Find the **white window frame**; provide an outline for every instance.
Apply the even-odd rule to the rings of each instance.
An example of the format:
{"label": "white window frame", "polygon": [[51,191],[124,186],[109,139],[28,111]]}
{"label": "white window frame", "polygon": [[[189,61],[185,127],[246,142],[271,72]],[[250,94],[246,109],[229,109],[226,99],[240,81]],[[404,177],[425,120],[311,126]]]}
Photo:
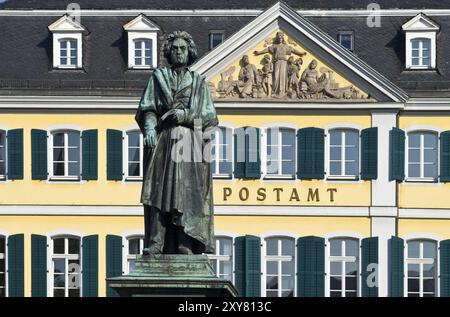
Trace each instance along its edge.
{"label": "white window frame", "polygon": [[[263,179],[275,179],[292,180],[296,178],[296,172],[298,168],[297,163],[297,128],[290,126],[282,125],[284,126],[269,126],[261,128],[262,132],[261,142],[260,146],[261,168],[261,172]],[[282,174],[280,173],[282,170],[282,146],[279,146],[279,152],[278,154],[281,160],[279,168],[279,174],[268,174],[267,171],[268,156],[267,155],[268,137],[267,137],[270,129],[278,129],[279,139],[282,143],[281,136],[281,129],[292,130],[294,133],[294,175]]]}
{"label": "white window frame", "polygon": [[[355,50],[354,49],[354,32],[352,31],[342,31],[338,32],[338,40],[339,44],[348,49],[351,51]],[[342,36],[346,35],[344,36],[348,35],[350,36],[351,46],[352,47],[348,48],[342,45],[341,40],[342,40]]]}
{"label": "white window frame", "polygon": [[129,241],[135,239],[139,239],[139,246],[141,251],[143,250],[144,246],[144,236],[142,235],[132,235],[126,237],[125,246],[125,257],[124,255],[125,263],[125,267],[123,270],[126,274],[130,273],[130,261],[136,260],[138,255],[130,254],[129,243]]}
{"label": "white window frame", "polygon": [[[234,132],[233,128],[226,126],[221,125],[213,132],[215,135],[215,156],[219,155],[219,159],[213,161],[213,164],[215,164],[215,169],[216,173],[213,174],[213,178],[222,179],[230,179],[233,177],[234,167]],[[231,174],[223,173],[217,173],[217,171],[220,171],[220,157],[221,153],[220,149],[221,141],[221,133],[220,129],[224,129],[225,133],[229,132],[231,133],[230,148],[229,154],[231,165]]]}
{"label": "white window frame", "polygon": [[[292,236],[284,235],[269,235],[262,237],[262,244],[261,249],[262,263],[261,286],[261,293],[262,297],[267,297],[267,261],[278,261],[278,281],[279,289],[277,290],[279,298],[282,293],[282,283],[280,282],[282,279],[282,265],[280,265],[281,262],[293,260],[294,264],[294,277],[293,275],[294,282],[293,297],[297,297],[297,263],[298,259],[297,248],[297,238]],[[294,259],[290,256],[279,256],[267,255],[267,239],[291,239],[294,243]],[[279,240],[278,250],[281,250],[280,245],[281,241]]]}
{"label": "white window frame", "polygon": [[[53,130],[49,132],[48,139],[49,139],[48,146],[48,169],[50,177],[50,180],[55,181],[81,181],[82,163],[82,131],[73,129],[59,129],[57,130]],[[79,164],[80,172],[80,176],[62,176],[54,175],[53,164],[54,163],[53,156],[53,140],[54,134],[61,133],[65,133],[65,144],[64,149],[65,153],[65,158],[68,158],[68,150],[67,143],[68,137],[67,132],[78,132],[80,139],[80,145],[79,150],[80,154],[79,158],[80,158]],[[68,160],[65,160],[65,174],[68,173]]]}
{"label": "white window frame", "polygon": [[[331,296],[331,262],[340,262],[342,267],[341,278],[344,276],[344,279],[341,281],[342,285],[341,293],[341,297],[345,297],[345,282],[345,262],[353,262],[357,261],[357,274],[356,278],[357,282],[356,297],[360,297],[361,295],[361,239],[356,237],[348,236],[334,236],[327,239],[326,262],[326,272],[329,274],[326,274],[326,296],[329,297]],[[331,256],[331,241],[336,239],[347,240],[355,240],[358,244],[357,251],[358,249],[358,257],[356,258],[353,256]],[[341,247],[341,254],[345,254],[345,240]]]}
{"label": "white window frame", "polygon": [[221,35],[222,39],[221,44],[220,43],[217,47],[221,45],[224,42],[225,38],[225,31],[223,30],[211,30],[209,34],[209,46],[210,50],[212,50],[216,47],[214,47],[213,46],[213,35]]}
{"label": "white window frame", "polygon": [[[421,38],[415,38],[411,39],[411,67],[414,68],[420,69],[421,68],[428,69],[426,68],[431,68],[431,56],[432,52],[431,45],[431,39],[427,38],[419,37]],[[425,49],[424,44],[427,40],[430,44],[430,49],[429,55],[430,65],[428,65],[424,64],[424,58],[425,60],[424,53]],[[418,42],[418,46],[419,46],[417,49],[413,48],[413,42],[417,42],[416,41]],[[417,57],[413,57],[412,55],[415,50],[419,51],[418,52],[418,56]],[[419,60],[419,64],[415,65],[414,63],[413,65],[413,59],[417,59],[416,58]]]}
{"label": "white window frame", "polygon": [[[73,38],[62,38],[58,40],[58,42],[60,55],[59,68],[77,68],[78,66],[79,50],[79,44],[77,39]],[[65,49],[67,54],[65,58],[68,63],[69,64],[64,64],[60,62],[62,57],[61,53],[62,49],[62,42],[66,42],[66,49]],[[71,42],[73,42],[77,43],[76,50],[76,56],[72,56],[71,53],[73,48]],[[72,58],[76,58],[76,64],[71,64],[71,60]]]}
{"label": "white window frame", "polygon": [[[231,281],[233,284],[235,279],[234,268],[234,241],[233,237],[227,236],[216,236],[215,239],[215,253],[213,254],[207,254],[209,259],[213,261],[217,261],[216,264],[216,272],[215,272],[217,277],[220,277],[220,262],[226,261],[230,261],[231,263]],[[230,241],[231,243],[231,253],[229,256],[225,255],[221,255],[219,254],[220,250],[220,243],[219,239],[226,239]]]}
{"label": "white window frame", "polygon": [[[326,133],[325,144],[325,171],[327,180],[342,180],[357,181],[360,179],[361,167],[361,129],[354,127],[343,126],[341,127],[335,127],[328,129]],[[341,132],[352,131],[358,133],[358,166],[357,175],[331,175],[331,133],[339,129]],[[344,148],[341,153],[341,174],[344,169],[345,171],[345,146]],[[341,138],[341,149],[343,144],[345,145],[345,134]]]}
{"label": "white window frame", "polygon": [[[82,69],[82,34],[80,33],[73,34],[61,33],[53,33],[53,67],[61,69]],[[67,65],[61,64],[61,41],[69,41],[73,40],[77,42],[77,65]]]}
{"label": "white window frame", "polygon": [[[406,131],[405,148],[405,171],[406,179],[405,177],[406,182],[424,182],[437,183],[439,179],[440,167],[440,134],[438,131],[430,130],[426,130],[420,129],[422,130],[410,130]],[[424,173],[424,153],[425,149],[424,144],[424,133],[433,134],[437,137],[437,144],[436,153],[437,157],[436,162],[436,170],[437,168],[436,178],[430,177],[423,177]],[[416,133],[420,133],[420,156],[419,160],[420,170],[420,177],[409,177],[409,140],[410,134],[414,134]]]}
{"label": "white window frame", "polygon": [[59,239],[64,238],[65,248],[68,253],[68,239],[75,239],[79,240],[79,250],[78,259],[80,268],[79,275],[79,281],[80,285],[79,288],[80,296],[78,297],[83,297],[82,292],[83,288],[82,281],[83,274],[82,269],[82,237],[68,234],[64,235],[56,235],[50,237],[49,250],[50,254],[49,261],[49,268],[48,272],[49,276],[48,281],[49,283],[47,288],[48,292],[47,293],[49,297],[54,297],[54,259],[65,259],[65,266],[66,270],[65,275],[65,297],[68,297],[68,290],[69,292],[68,283],[68,260],[77,260],[76,255],[66,254],[63,255],[59,254],[54,255],[54,239]]}
{"label": "white window frame", "polygon": [[[144,156],[143,136],[140,130],[136,129],[132,129],[134,130],[129,130],[125,131],[123,139],[123,151],[124,155],[123,168],[126,182],[127,181],[141,181],[143,178],[143,154]],[[132,133],[139,133],[140,137],[140,171],[140,175],[138,176],[130,176],[129,173],[129,167],[128,169],[129,162],[129,155],[128,151],[129,147],[129,134]]]}
{"label": "white window frame", "polygon": [[[153,44],[153,39],[151,39],[147,37],[148,38],[137,38],[133,40],[133,45],[132,43],[133,49],[133,53],[134,59],[132,64],[132,68],[139,69],[149,69],[153,67],[153,60],[154,56],[153,51],[155,48]],[[150,42],[150,46],[151,54],[149,57],[151,61],[150,65],[145,64],[146,55],[145,54],[145,50],[142,45],[145,42]],[[141,42],[141,50],[140,48],[141,56],[140,58],[141,64],[137,64],[136,61],[136,53],[137,49],[136,48],[136,44],[137,42]]]}
{"label": "white window frame", "polygon": [[5,137],[5,139],[4,137],[5,142],[3,146],[0,145],[0,149],[3,148],[5,149],[5,154],[4,165],[5,167],[4,174],[0,174],[0,181],[4,181],[7,180],[8,170],[8,166],[7,157],[8,153],[7,142],[7,130],[0,129],[0,134],[3,133]]}
{"label": "white window frame", "polygon": [[[435,244],[436,249],[436,253],[435,278],[435,288],[434,297],[440,297],[440,260],[440,254],[439,241],[429,238],[413,238],[405,241],[404,252],[404,290],[404,297],[408,297],[408,277],[409,279],[408,270],[408,264],[419,264],[419,297],[423,297],[423,264],[433,264],[433,261],[430,261],[429,258],[423,259],[423,242],[431,242]],[[420,242],[420,246],[419,253],[420,258],[408,258],[408,242]]]}
{"label": "white window frame", "polygon": [[2,255],[0,255],[0,258],[1,260],[3,255],[5,261],[4,282],[5,283],[4,288],[5,298],[8,297],[8,247],[7,245],[8,237],[6,234],[2,234],[0,231],[0,238],[4,238],[5,243],[4,248],[5,246],[5,253]]}

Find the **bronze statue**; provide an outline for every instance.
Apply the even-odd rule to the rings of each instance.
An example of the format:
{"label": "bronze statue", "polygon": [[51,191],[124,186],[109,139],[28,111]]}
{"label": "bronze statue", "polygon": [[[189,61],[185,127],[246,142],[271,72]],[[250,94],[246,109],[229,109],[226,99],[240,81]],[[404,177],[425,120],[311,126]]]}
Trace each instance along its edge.
{"label": "bronze statue", "polygon": [[[212,179],[209,162],[202,158],[194,160],[199,151],[195,147],[198,128],[201,132],[218,125],[218,121],[211,95],[204,77],[188,69],[197,57],[197,48],[192,38],[187,32],[175,31],[168,36],[163,46],[163,53],[170,66],[155,69],[149,80],[136,114],[136,120],[144,136],[144,175],[141,200],[144,206],[145,226],[144,254],[197,254],[214,252]],[[176,150],[178,142],[190,139],[192,146],[183,154]],[[208,143],[201,138],[199,147],[203,147]],[[191,154],[188,159],[184,159],[186,154]]]}

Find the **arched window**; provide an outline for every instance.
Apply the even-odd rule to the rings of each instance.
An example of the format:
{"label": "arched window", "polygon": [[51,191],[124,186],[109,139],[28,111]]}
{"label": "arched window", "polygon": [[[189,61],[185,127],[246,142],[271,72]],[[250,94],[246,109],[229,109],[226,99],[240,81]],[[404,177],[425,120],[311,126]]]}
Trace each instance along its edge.
{"label": "arched window", "polygon": [[330,247],[329,260],[330,268],[329,281],[330,297],[357,297],[358,293],[359,259],[359,242],[357,239],[345,238],[334,238],[329,241]]}
{"label": "arched window", "polygon": [[60,48],[60,66],[67,67],[77,67],[78,63],[78,43],[77,39],[71,38],[66,38],[59,40]]}
{"label": "arched window", "polygon": [[431,66],[431,39],[425,38],[415,38],[411,40],[411,65],[414,67],[425,67],[427,68]]}
{"label": "arched window", "polygon": [[6,295],[6,239],[4,236],[0,236],[0,297],[5,297]]}
{"label": "arched window", "polygon": [[413,179],[415,178],[436,180],[438,175],[438,133],[422,131],[408,133],[408,138],[407,165],[407,178]]}
{"label": "arched window", "polygon": [[63,178],[72,177],[79,178],[81,173],[80,154],[80,131],[67,130],[65,131],[56,131],[52,133],[52,170],[53,172],[52,176],[58,178],[58,177]]}
{"label": "arched window", "polygon": [[2,180],[6,179],[6,131],[0,130],[0,180]]}
{"label": "arched window", "polygon": [[330,131],[329,152],[329,177],[345,177],[355,179],[359,177],[359,131],[351,129],[335,129]]}
{"label": "arched window", "polygon": [[142,236],[132,236],[134,237],[129,237],[127,240],[127,253],[126,257],[127,261],[127,269],[126,267],[127,272],[134,270],[135,266],[135,262],[137,258],[137,256],[142,254],[144,237]]}
{"label": "arched window", "polygon": [[215,254],[209,255],[210,261],[211,264],[218,277],[226,280],[233,281],[233,242],[232,238],[228,237],[215,237]]}
{"label": "arched window", "polygon": [[149,67],[152,66],[152,40],[150,39],[144,39],[140,38],[134,40],[134,48],[135,66]]}
{"label": "arched window", "polygon": [[295,175],[295,153],[296,137],[294,129],[284,128],[269,128],[266,132],[266,162],[265,167],[266,171],[265,175],[287,177],[293,178]]}
{"label": "arched window", "polygon": [[52,239],[53,246],[52,253],[52,268],[51,272],[52,276],[52,283],[53,297],[80,297],[81,295],[80,289],[81,281],[80,244],[80,240],[78,237],[68,236],[59,236]]}
{"label": "arched window", "polygon": [[232,173],[232,129],[224,127],[220,127],[211,134],[211,160],[212,164],[211,167],[213,175],[217,177],[231,177]]}
{"label": "arched window", "polygon": [[293,297],[295,292],[295,240],[291,238],[274,237],[266,239],[266,254],[265,258],[266,272],[266,277],[265,281],[266,285],[266,297]]}
{"label": "arched window", "polygon": [[427,240],[412,240],[407,242],[407,254],[406,258],[407,272],[406,276],[407,284],[407,297],[436,297],[437,281],[437,245],[435,241]]}
{"label": "arched window", "polygon": [[136,130],[137,131],[131,131],[127,133],[127,137],[126,141],[127,147],[125,150],[126,156],[127,154],[126,160],[127,164],[126,168],[127,178],[143,178],[143,137],[140,131]]}

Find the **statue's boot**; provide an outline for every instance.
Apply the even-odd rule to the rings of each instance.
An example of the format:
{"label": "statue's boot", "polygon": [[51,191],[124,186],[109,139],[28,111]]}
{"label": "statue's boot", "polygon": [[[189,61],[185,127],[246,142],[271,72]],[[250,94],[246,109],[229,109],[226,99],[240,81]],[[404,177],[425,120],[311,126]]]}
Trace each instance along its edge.
{"label": "statue's boot", "polygon": [[192,238],[188,235],[184,233],[182,229],[181,228],[178,232],[178,253],[181,254],[190,255],[194,254],[193,249],[194,243],[194,239]]}

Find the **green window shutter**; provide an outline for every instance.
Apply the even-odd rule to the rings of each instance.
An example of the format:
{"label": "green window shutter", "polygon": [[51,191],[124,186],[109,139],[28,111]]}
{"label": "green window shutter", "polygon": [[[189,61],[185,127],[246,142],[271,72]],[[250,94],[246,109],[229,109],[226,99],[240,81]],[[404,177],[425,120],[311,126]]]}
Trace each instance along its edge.
{"label": "green window shutter", "polygon": [[390,167],[389,176],[389,180],[403,181],[405,177],[405,132],[402,130],[394,127],[390,132],[390,160],[389,169]]}
{"label": "green window shutter", "polygon": [[252,127],[247,127],[245,131],[245,161],[246,159],[245,168],[245,179],[259,179],[261,175],[260,145],[260,129]]}
{"label": "green window shutter", "polygon": [[7,134],[7,152],[8,174],[8,178],[12,180],[20,180],[24,178],[23,157],[23,129],[15,129],[13,130],[9,130]]}
{"label": "green window shutter", "polygon": [[450,131],[445,131],[441,133],[440,138],[440,181],[443,182],[450,182]]}
{"label": "green window shutter", "polygon": [[12,235],[8,237],[8,295],[11,297],[24,297],[24,234],[18,234],[16,235]]}
{"label": "green window shutter", "polygon": [[123,176],[123,141],[122,132],[117,130],[108,129],[107,132],[107,180],[122,180]]}
{"label": "green window shutter", "polygon": [[253,236],[247,236],[249,235],[235,238],[235,285],[241,297],[257,297],[261,296],[261,242],[260,238]]}
{"label": "green window shutter", "polygon": [[393,235],[389,242],[389,297],[404,297],[404,240]]}
{"label": "green window shutter", "polygon": [[325,293],[325,241],[322,237],[308,236],[297,239],[297,244],[297,289],[297,296],[302,297],[324,297]]}
{"label": "green window shutter", "polygon": [[440,297],[450,297],[450,240],[444,240],[440,242]]}
{"label": "green window shutter", "polygon": [[87,130],[83,131],[82,138],[82,179],[87,180],[98,180],[98,130]]}
{"label": "green window shutter", "polygon": [[32,129],[31,132],[31,137],[32,159],[32,180],[45,180],[48,178],[47,147],[47,131],[42,130]]}
{"label": "green window shutter", "polygon": [[31,255],[32,277],[32,283],[31,288],[32,297],[47,297],[47,237],[33,234],[31,237]]}
{"label": "green window shutter", "polygon": [[370,274],[369,282],[374,281],[373,276],[373,268],[370,272],[368,270],[370,264],[378,264],[378,237],[372,237],[368,238],[362,239],[361,244],[361,271],[362,269],[361,277],[362,275],[361,285],[362,297],[378,297],[378,286],[373,286],[368,284],[368,278]]}
{"label": "green window shutter", "polygon": [[[106,235],[106,274],[107,278],[115,277],[123,275],[122,260],[122,237],[113,235]],[[117,297],[119,296],[117,292],[108,286],[107,289],[107,297]]]}
{"label": "green window shutter", "polygon": [[305,128],[297,130],[297,177],[300,179],[324,179],[324,129],[309,127],[309,128]]}
{"label": "green window shutter", "polygon": [[378,157],[378,130],[377,126],[372,128],[368,128],[361,131],[361,179],[366,180],[373,180],[377,179]]}
{"label": "green window shutter", "polygon": [[237,178],[244,178],[245,176],[245,147],[246,149],[245,142],[246,144],[245,139],[246,139],[245,134],[245,128],[239,128],[234,130],[234,177]]}
{"label": "green window shutter", "polygon": [[82,242],[82,297],[98,297],[98,235],[92,235],[90,236],[83,237]]}

